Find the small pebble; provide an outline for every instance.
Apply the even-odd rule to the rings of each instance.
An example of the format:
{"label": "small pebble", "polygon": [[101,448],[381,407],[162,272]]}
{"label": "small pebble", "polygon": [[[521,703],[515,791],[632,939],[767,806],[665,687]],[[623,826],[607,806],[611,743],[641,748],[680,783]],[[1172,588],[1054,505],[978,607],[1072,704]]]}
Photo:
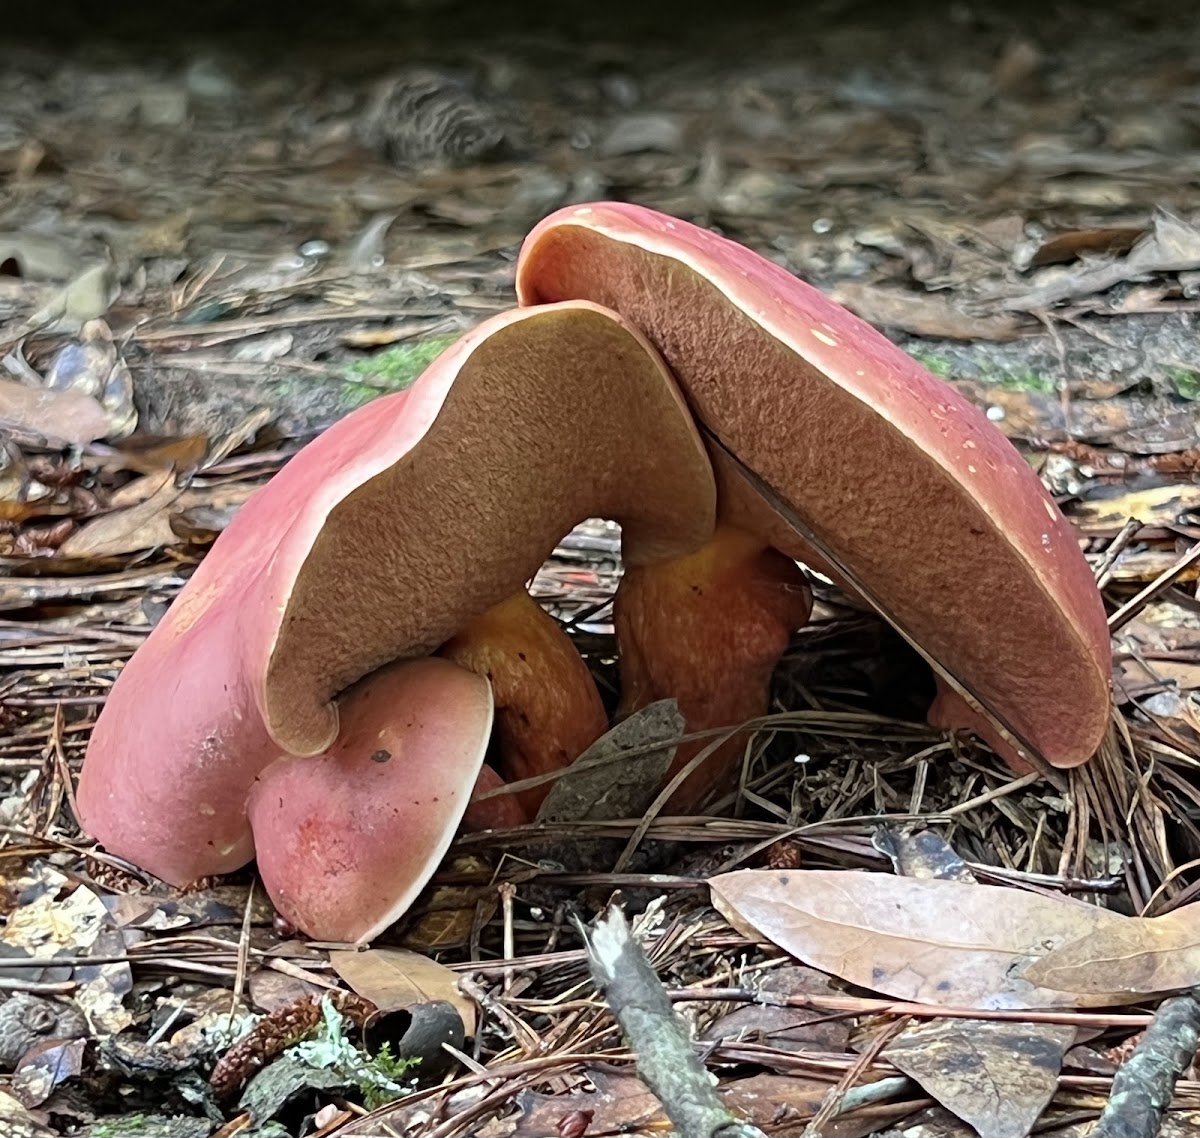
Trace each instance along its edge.
{"label": "small pebble", "polygon": [[682,149],[684,142],[683,125],[678,117],[670,114],[649,112],[644,114],[626,115],[617,121],[601,144],[600,152],[611,157],[647,152],[675,153]]}
{"label": "small pebble", "polygon": [[312,239],[301,244],[298,249],[300,256],[313,259],[322,259],[329,256],[332,248],[328,242],[320,239]]}
{"label": "small pebble", "polygon": [[189,93],[199,98],[212,99],[229,99],[237,95],[237,84],[226,74],[215,60],[208,58],[199,58],[192,62],[185,74],[185,84]]}

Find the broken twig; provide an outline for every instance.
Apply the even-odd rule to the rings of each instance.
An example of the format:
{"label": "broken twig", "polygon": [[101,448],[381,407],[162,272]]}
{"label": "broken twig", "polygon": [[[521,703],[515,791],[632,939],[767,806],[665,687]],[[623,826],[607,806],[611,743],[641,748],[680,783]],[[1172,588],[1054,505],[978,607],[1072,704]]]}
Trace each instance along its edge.
{"label": "broken twig", "polygon": [[1171,1099],[1176,1082],[1194,1057],[1200,1037],[1200,999],[1195,990],[1163,1002],[1136,1048],[1115,1074],[1110,1098],[1089,1138],[1152,1138],[1160,1129],[1163,1113]]}
{"label": "broken twig", "polygon": [[591,972],[635,1053],[639,1074],[657,1097],[681,1138],[766,1138],[758,1128],[734,1117],[726,1108],[716,1091],[709,1073],[696,1054],[683,1022],[675,1015],[666,992],[632,934],[622,912],[615,908],[599,919],[588,941]]}

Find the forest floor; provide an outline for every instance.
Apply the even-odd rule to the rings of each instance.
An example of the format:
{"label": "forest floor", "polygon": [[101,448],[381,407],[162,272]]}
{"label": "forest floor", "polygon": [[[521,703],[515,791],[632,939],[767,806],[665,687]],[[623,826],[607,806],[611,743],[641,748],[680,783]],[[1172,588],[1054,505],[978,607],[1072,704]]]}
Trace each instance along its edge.
{"label": "forest floor", "polygon": [[[875,870],[1004,886],[1013,902],[1077,895],[1124,917],[1183,915],[1200,885],[1200,607],[1193,551],[1200,536],[1200,39],[1167,4],[943,5],[918,14],[841,0],[730,12],[618,3],[596,11],[430,0],[412,7],[297,15],[263,6],[253,27],[214,3],[207,28],[172,28],[166,15],[65,3],[0,31],[0,809],[4,926],[0,931],[0,1118],[11,1134],[585,1136],[663,1131],[665,1119],[591,978],[579,929],[615,896],[638,915],[638,935],[698,1035],[730,1109],[772,1134],[887,1135],[1018,1137],[1031,1131],[1083,1138],[1106,1104],[1115,1072],[1167,991],[1197,985],[1169,969],[1096,1012],[1094,999],[974,1019],[939,1015],[935,986],[961,962],[933,906],[923,921],[929,975],[903,999],[862,973],[863,961],[902,950],[866,919],[857,970],[827,945],[793,953],[714,908],[706,879],[744,867]],[[1115,729],[1101,756],[1057,785],[1011,774],[991,752],[922,725],[929,675],[884,622],[819,582],[815,620],[794,638],[739,790],[705,817],[591,821],[461,838],[414,913],[365,953],[339,953],[290,935],[247,872],[179,894],[96,853],[74,824],[73,783],[105,691],[240,505],[318,431],[381,393],[401,388],[462,331],[513,305],[514,256],[531,224],[563,204],[609,198],[637,202],[721,231],[822,289],[976,402],[1029,459],[1083,538],[1111,613],[1138,597],[1114,631]],[[534,594],[568,627],[611,702],[616,682],[609,606],[619,575],[619,532],[598,520],[571,534],[534,582]],[[457,1010],[456,1048],[420,1052],[415,1010],[442,1000]],[[1200,1122],[1200,1077],[1178,1081],[1163,1133],[1192,1133]],[[374,1006],[375,1044],[357,1048],[355,1004],[318,1006],[311,997],[350,989]],[[1035,1045],[1057,1056],[1039,1078],[1012,1056]],[[211,1077],[232,1039],[258,1022],[248,1047]],[[422,1054],[415,1093],[395,1054]]]}

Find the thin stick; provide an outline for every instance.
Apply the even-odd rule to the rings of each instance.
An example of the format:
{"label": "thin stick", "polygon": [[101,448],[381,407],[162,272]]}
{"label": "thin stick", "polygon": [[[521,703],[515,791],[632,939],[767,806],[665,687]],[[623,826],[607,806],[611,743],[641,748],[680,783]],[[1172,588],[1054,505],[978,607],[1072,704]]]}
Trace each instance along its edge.
{"label": "thin stick", "polygon": [[1110,543],[1103,556],[1095,567],[1094,576],[1098,589],[1103,589],[1108,583],[1118,559],[1142,527],[1140,519],[1130,517],[1115,538]]}
{"label": "thin stick", "polygon": [[1197,543],[1173,566],[1164,572],[1118,609],[1109,617],[1108,622],[1110,633],[1114,633],[1139,614],[1148,603],[1172,585],[1176,579],[1200,559],[1200,543]]}
{"label": "thin stick", "polygon": [[802,1138],[820,1138],[828,1122],[834,1117],[847,1109],[846,1098],[849,1092],[855,1089],[855,1083],[872,1064],[887,1044],[907,1026],[910,1017],[901,1017],[878,1032],[825,1097],[816,1113],[805,1127]]}
{"label": "thin stick", "polygon": [[966,801],[958,803],[947,809],[944,813],[951,817],[971,810],[1000,798],[1005,797],[1039,781],[1042,775],[1035,771],[989,790]]}
{"label": "thin stick", "polygon": [[1117,1013],[1089,1013],[1070,1010],[982,1009],[953,1008],[936,1005],[862,997],[792,994],[785,996],[739,988],[693,988],[672,989],[667,996],[673,1002],[696,1001],[743,1002],[774,1006],[805,1008],[851,1014],[885,1014],[935,1018],[961,1018],[1032,1023],[1066,1024],[1084,1027],[1147,1027],[1155,1018],[1145,1014]]}
{"label": "thin stick", "polygon": [[235,975],[230,1004],[230,1026],[232,1027],[234,1015],[244,993],[247,980],[250,951],[250,941],[256,880],[252,879],[247,895],[243,916],[242,926],[238,944]]}
{"label": "thin stick", "polygon": [[712,1078],[694,1050],[687,1029],[674,1012],[666,992],[632,934],[621,910],[614,908],[598,920],[587,944],[593,976],[635,1052],[638,1072],[659,1101],[681,1138],[766,1138],[761,1130],[732,1116],[715,1090]]}
{"label": "thin stick", "polygon": [[684,783],[699,766],[713,756],[723,744],[738,733],[737,727],[726,731],[692,758],[662,789],[645,813],[628,840],[626,845],[612,868],[612,873],[620,873],[628,866],[649,829],[678,787]]}

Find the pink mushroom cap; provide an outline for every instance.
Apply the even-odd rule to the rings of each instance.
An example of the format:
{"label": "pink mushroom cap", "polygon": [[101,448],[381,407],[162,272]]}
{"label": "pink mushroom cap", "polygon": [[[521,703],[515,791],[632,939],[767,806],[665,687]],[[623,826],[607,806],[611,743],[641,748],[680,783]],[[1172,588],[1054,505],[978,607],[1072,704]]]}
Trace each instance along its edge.
{"label": "pink mushroom cap", "polygon": [[[375,400],[323,432],[245,504],[113,685],[90,740],[77,792],[83,828],[109,850],[176,885],[239,868],[255,856],[254,817],[246,808],[257,779],[282,756],[297,756],[284,781],[296,793],[311,757],[314,786],[323,786],[339,741],[339,698],[352,685],[391,662],[430,654],[474,618],[524,587],[564,534],[586,517],[609,516],[623,525],[623,553],[634,565],[677,556],[704,544],[715,525],[715,485],[705,449],[670,374],[648,342],[618,316],[586,301],[507,312],[485,322],[452,346],[406,391]],[[273,890],[283,897],[300,862],[276,863]],[[456,795],[458,816],[441,815],[439,834],[452,833],[469,796]],[[412,799],[428,800],[422,768],[412,768]],[[473,754],[473,726],[458,751]]]}
{"label": "pink mushroom cap", "polygon": [[342,728],[334,745],[321,756],[281,756],[263,770],[251,790],[248,809],[260,875],[278,911],[294,925],[326,940],[357,942],[374,938],[406,911],[445,854],[478,777],[489,740],[494,710],[488,680],[435,656],[393,664],[361,681],[338,701]]}
{"label": "pink mushroom cap", "polygon": [[595,203],[562,209],[540,222],[526,238],[517,265],[517,293],[522,305],[585,298],[618,311],[646,334],[672,369],[710,446],[721,491],[720,515],[861,592],[929,659],[954,692],[941,695],[933,713],[943,726],[973,726],[1016,762],[1039,757],[1060,768],[1082,763],[1092,755],[1109,725],[1111,651],[1103,606],[1075,534],[1028,464],[982,412],[863,321],[774,263],[712,232],[637,205]]}

